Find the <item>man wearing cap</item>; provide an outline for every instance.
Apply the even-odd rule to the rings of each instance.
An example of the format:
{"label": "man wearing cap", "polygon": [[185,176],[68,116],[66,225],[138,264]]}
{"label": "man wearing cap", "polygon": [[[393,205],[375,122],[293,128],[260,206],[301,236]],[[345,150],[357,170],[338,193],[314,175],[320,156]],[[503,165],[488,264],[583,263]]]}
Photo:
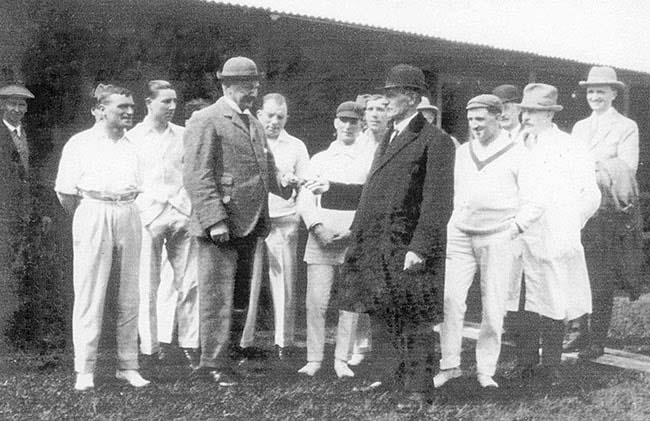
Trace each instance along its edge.
{"label": "man wearing cap", "polygon": [[[268,208],[268,193],[273,192],[286,198],[290,196],[291,189],[281,187],[272,153],[267,148],[263,126],[251,115],[249,110],[257,96],[260,76],[255,63],[246,57],[235,57],[226,61],[222,72],[218,72],[224,95],[214,104],[194,113],[187,124],[184,139],[184,182],[192,204],[190,231],[198,243],[198,269],[201,355],[199,369],[212,381],[224,386],[236,384],[227,353],[232,315],[234,279],[238,264],[251,260],[259,237],[266,236],[270,227]],[[282,178],[283,186],[294,185],[297,178],[289,176]]]}
{"label": "man wearing cap", "polygon": [[[348,101],[338,105],[334,122],[337,136],[328,149],[317,154],[311,160],[311,179],[326,179],[331,183],[341,183],[352,187],[348,193],[341,194],[328,191],[318,195],[311,194],[309,187],[311,183],[306,184],[307,188],[301,190],[299,197],[299,207],[301,216],[309,232],[304,258],[307,265],[307,293],[306,298],[307,320],[307,364],[298,371],[311,377],[320,370],[323,358],[325,339],[325,318],[330,296],[330,291],[338,270],[343,261],[349,236],[349,229],[357,207],[361,191],[361,185],[365,182],[368,168],[365,164],[371,157],[366,146],[358,141],[364,109],[356,102]],[[339,367],[335,366],[338,376],[342,377],[351,373],[345,362]],[[352,331],[346,340],[357,337]]]}
{"label": "man wearing cap", "polygon": [[[277,357],[282,360],[286,358],[294,344],[295,306],[295,291],[297,271],[297,248],[300,219],[296,211],[296,195],[286,199],[269,192],[268,203],[271,227],[268,235],[264,240],[269,268],[269,279],[273,303],[275,332],[274,339]],[[305,144],[299,139],[287,133],[284,129],[288,116],[286,99],[280,93],[270,93],[263,97],[262,109],[258,110],[257,116],[264,128],[268,146],[273,154],[278,169],[283,173],[292,174],[301,179],[305,179],[308,175],[309,157]],[[250,302],[240,345],[244,350],[253,344],[258,302],[262,278],[262,270],[253,269],[250,292]],[[261,265],[263,252],[262,247],[257,247],[254,264]]]}
{"label": "man wearing cap", "polygon": [[416,402],[422,399],[421,393],[430,387],[431,377],[427,375],[427,360],[433,349],[430,323],[443,311],[440,303],[445,253],[446,225],[451,214],[453,194],[453,166],[455,149],[451,140],[444,132],[428,123],[416,109],[425,90],[424,73],[412,65],[400,64],[389,70],[384,88],[388,102],[387,111],[393,125],[379,146],[366,182],[352,226],[351,242],[342,270],[342,282],[339,299],[342,311],[369,312],[371,318],[375,372],[386,387],[395,381],[402,384],[407,392],[412,392]]}
{"label": "man wearing cap", "polygon": [[461,375],[460,362],[462,335],[467,293],[479,268],[482,309],[481,327],[476,347],[477,379],[481,387],[499,387],[493,379],[500,353],[502,329],[509,289],[512,283],[520,280],[520,244],[518,236],[542,216],[543,208],[535,191],[534,172],[529,161],[529,152],[523,145],[514,142],[500,126],[502,103],[495,95],[484,94],[470,99],[466,107],[471,139],[457,149],[454,173],[454,209],[448,225],[444,293],[444,320],[440,331],[442,356],[439,373],[434,377],[434,387],[440,387],[449,380]]}
{"label": "man wearing cap", "polygon": [[495,87],[492,94],[500,98],[500,99],[503,104],[503,110],[500,119],[500,127],[508,134],[509,138],[515,141],[519,141],[522,128],[520,121],[520,111],[518,103],[521,99],[520,89],[513,85],[506,84]]}
{"label": "man wearing cap", "polygon": [[[136,201],[141,213],[142,231],[142,246],[140,258],[140,305],[138,321],[141,353],[145,355],[163,357],[164,353],[160,343],[170,344],[172,331],[162,332],[165,340],[159,342],[158,327],[158,314],[176,314],[178,322],[178,341],[191,365],[194,359],[193,354],[199,347],[199,330],[195,248],[188,230],[191,206],[182,178],[183,142],[184,128],[171,123],[177,104],[176,91],[169,82],[162,80],[151,80],[146,85],[147,95],[146,99],[147,113],[143,121],[128,132],[127,136],[137,147],[141,164],[142,191]],[[166,251],[166,259],[173,268],[173,282],[161,283],[161,259],[163,247]],[[177,294],[177,301],[167,308],[157,306],[159,295],[163,297]],[[175,294],[163,288],[170,288]]]}
{"label": "man wearing cap", "polygon": [[[536,169],[535,177],[541,191],[540,196],[544,202],[544,213],[538,222],[532,225],[522,233],[524,280],[524,309],[520,317],[527,325],[519,335],[517,343],[520,374],[525,377],[537,376],[553,383],[558,381],[564,331],[564,320],[576,318],[591,311],[591,297],[584,253],[580,237],[581,229],[596,210],[600,202],[600,194],[596,181],[593,163],[583,145],[572,140],[569,135],[559,130],[553,122],[554,114],[564,108],[557,104],[558,93],[556,88],[548,84],[534,83],[526,86],[520,106],[525,133],[522,139],[529,150]],[[509,305],[509,310],[516,311],[519,307],[519,284],[515,283]],[[542,344],[542,354],[540,363],[539,349],[540,337]]]}
{"label": "man wearing cap", "polygon": [[125,135],[125,130],[132,126],[134,104],[130,90],[106,84],[98,99],[101,118],[93,127],[74,136],[64,146],[54,189],[64,209],[74,215],[72,229],[74,261],[74,274],[73,339],[75,356],[76,390],[83,391],[94,387],[94,374],[106,295],[114,250],[119,253],[119,290],[117,300],[117,347],[118,367],[115,376],[137,388],[150,384],[138,373],[138,333],[137,326],[138,304],[138,273],[141,237],[141,223],[138,209],[134,202],[142,186],[136,147]]}
{"label": "man wearing cap", "polygon": [[566,345],[566,350],[580,349],[580,357],[590,359],[603,354],[612,313],[614,290],[621,285],[630,292],[632,298],[639,295],[637,288],[643,258],[642,225],[636,178],[639,156],[639,131],[636,123],[618,112],[612,105],[619,92],[626,86],[617,79],[616,73],[613,68],[596,66],[591,69],[586,80],[578,83],[586,88],[586,99],[593,112],[589,117],[576,123],[572,132],[573,139],[586,147],[595,166],[599,186],[603,199],[596,215],[588,221],[582,233],[582,238],[590,277],[593,309],[589,323],[584,316],[580,322],[580,335]]}

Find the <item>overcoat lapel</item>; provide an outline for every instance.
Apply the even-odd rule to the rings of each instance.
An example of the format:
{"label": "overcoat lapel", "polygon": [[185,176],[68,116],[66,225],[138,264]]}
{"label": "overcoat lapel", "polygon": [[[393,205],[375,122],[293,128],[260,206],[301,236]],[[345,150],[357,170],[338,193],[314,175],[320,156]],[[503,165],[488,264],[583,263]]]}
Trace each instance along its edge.
{"label": "overcoat lapel", "polygon": [[386,148],[386,150],[381,156],[377,156],[374,161],[368,178],[372,177],[374,173],[387,163],[400,151],[410,143],[416,139],[419,134],[413,131],[414,124],[421,117],[418,114],[411,122]]}

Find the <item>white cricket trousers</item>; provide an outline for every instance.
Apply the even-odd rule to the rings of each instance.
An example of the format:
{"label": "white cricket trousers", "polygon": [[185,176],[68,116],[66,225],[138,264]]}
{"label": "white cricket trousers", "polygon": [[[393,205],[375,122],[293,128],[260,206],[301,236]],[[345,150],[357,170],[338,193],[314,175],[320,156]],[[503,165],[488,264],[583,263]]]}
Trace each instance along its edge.
{"label": "white cricket trousers", "polygon": [[74,291],[73,320],[73,338],[75,371],[79,373],[92,373],[95,368],[98,346],[103,319],[103,311],[112,263],[113,249],[117,251],[120,263],[119,278],[109,280],[119,283],[117,290],[117,348],[118,370],[138,369],[138,335],[137,328],[138,306],[138,279],[141,233],[141,227],[138,207],[133,203],[102,201],[84,198],[76,209],[73,220],[73,281]]}
{"label": "white cricket trousers", "polygon": [[[142,229],[142,244],[140,260],[140,299],[138,328],[140,339],[140,349],[143,354],[150,355],[159,351],[159,341],[171,343],[174,327],[174,321],[178,321],[178,345],[185,348],[199,348],[199,322],[197,292],[198,288],[196,252],[196,247],[188,231],[189,225],[189,217],[167,203],[162,213]],[[170,279],[161,280],[161,267],[163,246],[165,248],[167,260],[170,264],[173,273]],[[159,336],[159,314],[164,322]],[[158,302],[163,304],[159,309]]]}
{"label": "white cricket trousers", "polygon": [[495,373],[500,352],[503,321],[506,311],[506,303],[510,287],[521,274],[518,262],[521,257],[520,239],[511,239],[509,231],[488,235],[467,235],[449,223],[447,231],[447,243],[444,291],[444,320],[441,327],[441,354],[440,369],[448,369],[460,366],[462,337],[467,295],[477,270],[480,272],[480,284],[482,307],[482,317],[476,349],[477,373],[491,376]]}
{"label": "white cricket trousers", "polygon": [[[293,345],[295,329],[295,290],[297,271],[297,256],[298,234],[300,219],[298,215],[294,214],[282,217],[272,218],[270,232],[264,240],[269,268],[269,279],[274,311],[274,341],[277,346],[284,347]],[[247,347],[252,345],[254,339],[255,325],[262,279],[263,253],[262,247],[257,247],[255,252],[254,265],[251,281],[249,304],[246,321],[240,344],[241,347]]]}

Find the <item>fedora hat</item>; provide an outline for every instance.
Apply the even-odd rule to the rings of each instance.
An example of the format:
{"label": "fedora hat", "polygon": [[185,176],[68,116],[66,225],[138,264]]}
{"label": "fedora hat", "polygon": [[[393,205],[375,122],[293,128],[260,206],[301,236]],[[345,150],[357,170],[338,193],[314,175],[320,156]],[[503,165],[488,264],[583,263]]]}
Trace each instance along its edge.
{"label": "fedora hat", "polygon": [[399,64],[389,69],[383,89],[400,88],[410,88],[422,91],[426,90],[425,78],[422,70],[414,66],[406,64]]}
{"label": "fedora hat", "polygon": [[262,74],[258,72],[257,66],[254,61],[245,57],[239,56],[228,59],[224,64],[222,71],[217,73],[217,78],[221,80],[225,79],[248,80],[257,80],[261,78]]}
{"label": "fedora hat", "polygon": [[536,110],[559,111],[563,110],[563,106],[557,104],[558,92],[556,87],[547,84],[537,83],[528,84],[524,89],[522,101],[518,104],[522,109]]}
{"label": "fedora hat", "polygon": [[604,66],[593,66],[590,70],[586,81],[580,81],[578,85],[582,86],[605,85],[613,86],[617,88],[622,89],[626,86],[622,81],[618,81],[616,73],[614,69],[610,67]]}
{"label": "fedora hat", "polygon": [[417,106],[417,110],[431,110],[438,111],[438,108],[430,103],[429,99],[425,96],[422,96],[420,104]]}
{"label": "fedora hat", "polygon": [[492,90],[492,94],[500,98],[502,103],[516,102],[521,100],[521,92],[518,87],[508,84],[498,86]]}
{"label": "fedora hat", "polygon": [[31,92],[21,85],[11,84],[0,88],[0,97],[10,97],[26,99],[34,99],[35,97]]}

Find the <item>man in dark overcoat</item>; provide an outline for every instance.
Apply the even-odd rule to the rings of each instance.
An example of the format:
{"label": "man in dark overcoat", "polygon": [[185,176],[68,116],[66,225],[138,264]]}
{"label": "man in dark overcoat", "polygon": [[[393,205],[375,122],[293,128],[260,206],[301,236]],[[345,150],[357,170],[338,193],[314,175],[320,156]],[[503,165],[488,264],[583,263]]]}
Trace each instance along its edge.
{"label": "man in dark overcoat", "polygon": [[269,231],[268,195],[270,191],[288,199],[292,191],[281,187],[271,152],[267,149],[264,128],[249,110],[257,96],[260,75],[254,62],[246,57],[234,57],[225,62],[222,72],[217,72],[224,94],[215,104],[195,112],[187,123],[184,138],[184,183],[192,204],[190,232],[198,241],[199,322],[201,353],[199,371],[208,374],[208,378],[222,386],[230,386],[236,383],[235,373],[230,365],[227,351],[232,317],[234,280],[237,267],[252,259],[258,237],[264,238]]}
{"label": "man in dark overcoat", "polygon": [[387,110],[393,125],[378,148],[352,225],[351,243],[344,263],[340,293],[340,305],[343,310],[370,313],[373,332],[373,350],[377,373],[382,373],[382,383],[389,386],[396,381],[408,393],[409,401],[421,401],[423,392],[431,386],[431,355],[433,348],[432,322],[442,313],[441,293],[445,259],[446,225],[451,214],[453,197],[453,172],[455,149],[451,138],[441,130],[428,123],[416,109],[425,90],[424,76],[421,69],[400,63],[389,71],[384,88],[388,103]]}

